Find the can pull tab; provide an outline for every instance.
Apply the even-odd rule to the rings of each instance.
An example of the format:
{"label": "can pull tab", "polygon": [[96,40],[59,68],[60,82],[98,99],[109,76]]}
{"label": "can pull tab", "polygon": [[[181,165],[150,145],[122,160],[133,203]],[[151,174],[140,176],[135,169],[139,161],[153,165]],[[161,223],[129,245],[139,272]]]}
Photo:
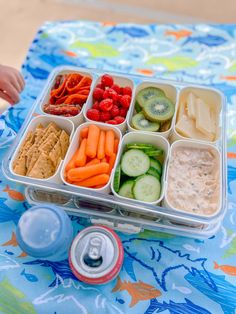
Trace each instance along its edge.
{"label": "can pull tab", "polygon": [[89,240],[87,252],[85,254],[83,258],[84,263],[88,266],[91,267],[98,267],[102,264],[103,260],[102,255],[101,257],[102,245],[102,239],[99,237],[93,237]]}

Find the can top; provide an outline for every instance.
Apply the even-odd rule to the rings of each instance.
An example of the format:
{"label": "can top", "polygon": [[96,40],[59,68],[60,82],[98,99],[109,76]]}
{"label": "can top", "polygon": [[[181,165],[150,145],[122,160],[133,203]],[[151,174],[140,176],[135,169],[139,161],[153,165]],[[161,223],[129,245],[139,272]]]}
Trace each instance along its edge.
{"label": "can top", "polygon": [[70,220],[66,213],[61,209],[56,206],[50,205],[42,205],[38,206],[34,206],[27,210],[21,217],[18,223],[16,231],[16,235],[18,243],[22,250],[28,254],[35,257],[46,257],[51,255],[58,250],[63,243],[66,232],[68,232],[68,227],[72,229]]}
{"label": "can top", "polygon": [[108,228],[97,226],[93,226],[85,229],[80,232],[74,240],[71,247],[70,254],[70,259],[74,269],[81,275],[87,278],[95,279],[96,278],[105,276],[110,273],[117,263],[119,256],[119,244],[113,232],[111,232]]}

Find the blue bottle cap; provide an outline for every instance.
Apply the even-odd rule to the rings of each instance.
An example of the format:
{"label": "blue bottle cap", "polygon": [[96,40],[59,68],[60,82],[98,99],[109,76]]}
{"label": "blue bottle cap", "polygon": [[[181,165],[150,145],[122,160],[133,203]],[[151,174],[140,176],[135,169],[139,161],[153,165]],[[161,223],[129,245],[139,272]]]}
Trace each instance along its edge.
{"label": "blue bottle cap", "polygon": [[51,205],[42,205],[38,206],[34,206],[27,210],[21,217],[18,223],[16,231],[16,235],[18,243],[22,250],[31,256],[39,258],[45,258],[57,253],[61,249],[67,250],[65,246],[70,244],[68,240],[72,236],[73,230],[71,222],[67,214],[61,209],[55,206]]}

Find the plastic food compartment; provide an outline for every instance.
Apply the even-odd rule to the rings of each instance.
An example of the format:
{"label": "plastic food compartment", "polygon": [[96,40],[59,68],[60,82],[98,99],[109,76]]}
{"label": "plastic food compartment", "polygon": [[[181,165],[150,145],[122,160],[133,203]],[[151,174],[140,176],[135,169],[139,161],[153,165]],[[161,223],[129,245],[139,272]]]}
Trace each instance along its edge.
{"label": "plastic food compartment", "polygon": [[[196,85],[181,83],[173,81],[147,78],[140,76],[135,76],[106,72],[90,69],[66,66],[56,68],[50,75],[44,88],[34,104],[3,162],[3,173],[10,180],[24,184],[26,188],[25,193],[28,201],[33,204],[44,203],[54,203],[62,207],[71,214],[87,218],[91,223],[107,225],[115,229],[130,233],[135,233],[145,229],[155,230],[170,233],[199,238],[208,237],[215,233],[219,227],[227,209],[226,150],[226,105],[224,96],[217,90]],[[130,139],[130,141],[150,143],[161,147],[165,152],[165,156],[162,180],[162,188],[160,199],[154,204],[121,197],[111,192],[112,188],[110,182],[102,192],[91,188],[84,188],[70,184],[64,184],[62,175],[64,166],[73,152],[73,142],[86,121],[90,120],[86,116],[86,110],[91,106],[93,89],[104,73],[110,74],[120,84],[127,85],[132,88],[132,100],[124,123],[115,126],[101,123],[104,128],[113,128],[121,139],[118,149],[117,159],[111,174],[111,183],[122,151],[122,144]],[[174,209],[170,206],[166,207],[163,202],[166,189],[166,173],[168,172],[169,154],[172,142],[176,140],[173,136],[175,129],[176,114],[179,103],[179,97],[188,87],[197,94],[203,92],[208,101],[213,102],[217,99],[217,106],[221,109],[219,122],[221,129],[218,139],[213,143],[207,143],[213,145],[220,154],[221,192],[221,205],[216,213],[210,216],[197,215],[179,210]],[[36,125],[34,114],[41,114],[36,118],[42,121],[51,121],[63,123],[62,127],[66,129],[70,135],[71,142],[64,163],[62,161],[55,177],[48,179],[36,179],[15,174],[12,168],[12,164],[21,144],[29,129]],[[147,132],[132,130],[129,122],[134,111],[135,96],[142,87],[155,86],[163,89],[175,104],[175,111],[170,128],[167,132]],[[44,113],[42,109],[48,98],[56,77],[61,74],[74,73],[86,74],[92,78],[91,90],[80,114],[76,117],[58,117]],[[184,138],[187,141],[196,143],[194,145],[207,142]],[[128,133],[122,137],[120,131]],[[89,122],[96,124],[94,120]],[[75,136],[71,141],[73,135]]]}

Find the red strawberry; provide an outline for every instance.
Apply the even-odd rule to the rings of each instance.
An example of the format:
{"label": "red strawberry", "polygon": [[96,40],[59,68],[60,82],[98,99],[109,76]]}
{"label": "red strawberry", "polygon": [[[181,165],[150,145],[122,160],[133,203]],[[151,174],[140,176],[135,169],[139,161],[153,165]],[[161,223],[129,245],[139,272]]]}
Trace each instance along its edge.
{"label": "red strawberry", "polygon": [[107,121],[106,122],[106,123],[116,125],[117,123],[117,121],[115,120],[109,120]]}
{"label": "red strawberry", "polygon": [[114,84],[111,86],[111,90],[112,89],[118,93],[119,95],[120,91],[120,86],[118,84]]}
{"label": "red strawberry", "polygon": [[105,99],[101,101],[99,105],[99,109],[103,111],[107,111],[107,112],[111,110],[113,105],[113,103],[112,99]]}
{"label": "red strawberry", "polygon": [[128,109],[130,105],[131,99],[132,98],[128,95],[122,95],[124,96],[120,97],[119,102],[121,103],[122,107]]}
{"label": "red strawberry", "polygon": [[132,94],[132,90],[131,87],[127,86],[123,88],[123,95],[129,95],[131,98]]}
{"label": "red strawberry", "polygon": [[127,109],[122,107],[121,109],[120,107],[120,116],[122,117],[126,117],[127,113]]}
{"label": "red strawberry", "polygon": [[100,120],[100,112],[96,109],[88,109],[87,113],[87,117],[91,120],[98,121]]}
{"label": "red strawberry", "polygon": [[119,115],[120,113],[119,107],[117,105],[113,105],[112,109],[111,110],[111,114],[113,118]]}
{"label": "red strawberry", "polygon": [[120,116],[117,116],[113,119],[118,123],[116,124],[120,124],[124,122],[125,120],[125,118]]}
{"label": "red strawberry", "polygon": [[101,112],[100,115],[100,121],[105,122],[106,122],[106,121],[111,119],[111,114],[108,112]]}
{"label": "red strawberry", "polygon": [[96,87],[93,92],[93,96],[94,100],[98,100],[99,101],[103,99],[103,93],[104,93],[103,89],[99,88]]}
{"label": "red strawberry", "polygon": [[101,78],[101,84],[106,87],[111,87],[113,84],[113,78],[108,74],[104,74]]}
{"label": "red strawberry", "polygon": [[92,109],[100,110],[99,109],[99,102],[97,101],[95,101],[92,107]]}

